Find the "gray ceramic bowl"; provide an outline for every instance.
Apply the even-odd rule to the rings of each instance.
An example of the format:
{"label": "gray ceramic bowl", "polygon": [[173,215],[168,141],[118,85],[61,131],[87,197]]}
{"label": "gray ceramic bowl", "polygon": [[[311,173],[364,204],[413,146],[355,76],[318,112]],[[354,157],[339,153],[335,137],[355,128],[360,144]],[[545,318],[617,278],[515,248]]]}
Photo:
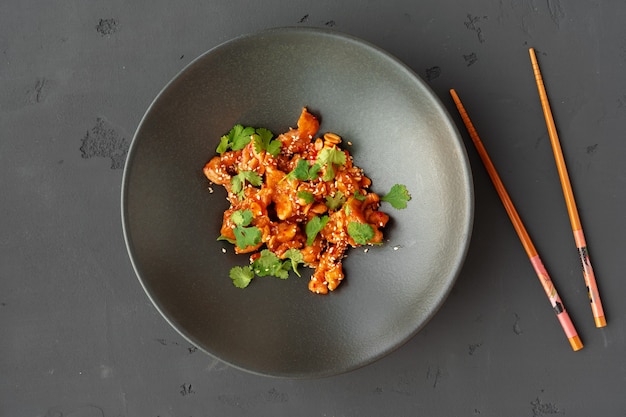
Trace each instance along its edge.
{"label": "gray ceramic bowl", "polygon": [[[328,376],[356,369],[386,355],[415,335],[443,304],[462,266],[471,233],[473,209],[473,189],[468,160],[460,136],[440,101],[418,76],[389,54],[356,38],[323,29],[282,28],[240,37],[212,49],[192,62],[162,90],[141,121],[131,146],[123,177],[122,204],[123,227],[130,258],[145,292],[166,320],[196,347],[233,366],[261,375],[297,378]],[[344,262],[345,282],[334,292],[324,297],[307,291],[308,275],[281,280],[257,277],[246,290],[235,288],[228,276],[231,266],[247,264],[247,256],[235,255],[228,243],[216,240],[227,203],[224,190],[216,185],[211,194],[201,168],[214,154],[220,137],[236,123],[267,128],[277,133],[295,125],[303,105],[321,117],[321,131],[334,131],[353,144],[350,149],[357,163],[373,181],[372,190],[384,193],[395,183],[406,184],[413,198],[405,210],[384,209],[393,217],[386,230],[386,245],[368,250],[352,249]]]}

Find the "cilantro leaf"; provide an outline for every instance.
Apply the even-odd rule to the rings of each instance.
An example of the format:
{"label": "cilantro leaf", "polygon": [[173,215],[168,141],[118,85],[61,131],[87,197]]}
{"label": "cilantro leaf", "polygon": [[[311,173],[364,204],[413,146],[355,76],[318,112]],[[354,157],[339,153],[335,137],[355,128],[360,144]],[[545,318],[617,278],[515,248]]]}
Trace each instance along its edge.
{"label": "cilantro leaf", "polygon": [[236,244],[236,240],[234,240],[230,238],[223,235],[220,235],[217,239],[217,241],[226,241],[232,244]]}
{"label": "cilantro leaf", "polygon": [[[269,130],[265,128],[259,128],[255,130],[255,145],[265,145],[269,144],[273,137],[273,133]],[[263,149],[267,149],[264,146]]]}
{"label": "cilantro leaf", "polygon": [[237,175],[231,178],[231,188],[232,192],[236,194],[241,198],[243,198],[243,189],[245,182],[239,175]]}
{"label": "cilantro leaf", "polygon": [[273,275],[281,279],[287,279],[289,276],[289,272],[288,272],[291,265],[289,262],[285,262],[281,264],[281,268],[276,270],[274,274]]}
{"label": "cilantro leaf", "polygon": [[296,274],[300,277],[300,273],[297,270],[298,265],[303,262],[303,256],[299,250],[292,248],[285,252],[285,256],[288,260],[283,261],[275,254],[268,249],[261,250],[259,257],[253,261],[251,265],[243,267],[238,266],[231,268],[229,275],[235,286],[239,288],[243,288],[247,287],[252,279],[256,276],[262,277],[267,276],[273,276],[282,279],[287,279],[289,276],[289,270],[293,269]]}
{"label": "cilantro leaf", "polygon": [[252,263],[252,270],[258,277],[269,276],[275,276],[282,279],[288,279],[288,270],[291,266],[289,262],[284,262],[275,254],[267,249],[263,249],[260,253],[261,256]]}
{"label": "cilantro leaf", "polygon": [[387,202],[397,209],[403,209],[407,207],[407,202],[412,199],[405,185],[400,184],[394,184],[388,193],[382,197],[381,196],[381,201]]}
{"label": "cilantro leaf", "polygon": [[274,136],[272,132],[267,129],[263,128],[257,128],[253,136],[255,149],[258,153],[264,150],[273,156],[277,156],[280,152],[282,145],[282,143],[277,139],[272,140]]}
{"label": "cilantro leaf", "polygon": [[335,210],[342,206],[345,203],[346,199],[344,195],[341,191],[337,191],[337,193],[333,196],[327,196],[326,199],[326,206],[327,206],[329,210]]}
{"label": "cilantro leaf", "polygon": [[371,225],[366,223],[354,222],[355,221],[348,223],[348,233],[357,244],[361,245],[365,245],[368,241],[374,237],[374,231]]}
{"label": "cilantro leaf", "polygon": [[301,275],[297,269],[299,264],[304,262],[303,260],[303,256],[299,249],[291,248],[284,253],[284,257],[290,260],[292,270],[300,277]]}
{"label": "cilantro leaf", "polygon": [[240,171],[239,173],[231,178],[231,189],[233,193],[238,194],[239,198],[243,199],[244,195],[245,182],[247,181],[254,186],[260,186],[263,182],[262,178],[259,174],[254,171]]}
{"label": "cilantro leaf", "polygon": [[221,136],[220,143],[215,151],[221,155],[225,152],[230,148],[231,144],[227,135]]}
{"label": "cilantro leaf", "polygon": [[251,267],[247,266],[243,267],[235,266],[229,271],[229,276],[233,282],[234,286],[238,288],[244,288],[248,286],[251,281],[254,277],[254,273]]}
{"label": "cilantro leaf", "polygon": [[280,152],[282,148],[282,142],[278,140],[272,140],[268,145],[266,151],[273,156],[277,156]]}
{"label": "cilantro leaf", "polygon": [[322,166],[326,165],[326,170],[323,176],[323,181],[331,181],[335,177],[335,173],[334,166],[337,165],[338,166],[345,165],[346,161],[346,156],[345,152],[340,149],[334,147],[332,148],[325,148],[320,151],[316,160],[316,163]]}
{"label": "cilantro leaf", "polygon": [[309,180],[315,180],[318,176],[318,174],[322,166],[320,164],[316,163],[315,163],[310,167],[309,172]]}
{"label": "cilantro leaf", "polygon": [[297,193],[297,197],[300,199],[304,200],[305,204],[309,204],[314,202],[314,197],[312,193],[307,191],[298,191]]}
{"label": "cilantro leaf", "polygon": [[342,165],[346,165],[346,156],[345,152],[340,149],[336,148],[325,148],[320,151],[317,157],[316,162],[322,165],[329,164]]}
{"label": "cilantro leaf", "polygon": [[261,186],[263,181],[262,178],[259,174],[254,171],[243,171],[239,174],[242,174],[248,182],[255,186]]}
{"label": "cilantro leaf", "polygon": [[332,181],[335,177],[335,172],[334,168],[332,164],[328,164],[330,165],[327,165],[326,170],[322,178],[325,182]]}
{"label": "cilantro leaf", "polygon": [[321,217],[316,216],[311,219],[307,223],[305,227],[305,232],[307,236],[307,245],[311,246],[317,235],[325,226],[329,220],[329,215],[325,215]]}
{"label": "cilantro leaf", "polygon": [[261,242],[262,234],[261,230],[254,226],[246,227],[240,226],[236,226],[233,230],[236,240],[236,244],[238,248],[243,249],[248,247],[257,245]]}
{"label": "cilantro leaf", "polygon": [[366,194],[362,194],[359,190],[355,190],[354,194],[354,198],[359,201],[364,201],[366,198]]}
{"label": "cilantro leaf", "polygon": [[307,180],[309,176],[309,169],[310,165],[306,159],[299,159],[297,162],[296,167],[287,175],[288,177],[302,181]]}
{"label": "cilantro leaf", "polygon": [[[246,209],[244,210],[238,210],[232,213],[231,218],[232,221],[235,225],[233,232],[235,236],[235,242],[238,248],[243,249],[249,246],[254,246],[260,243],[262,236],[261,230],[254,226],[247,227],[251,222],[253,218],[252,210]],[[222,240],[228,240],[226,237]]]}
{"label": "cilantro leaf", "polygon": [[253,218],[253,212],[249,209],[245,209],[243,210],[237,210],[231,214],[231,219],[233,223],[237,226],[248,226],[251,222]]}
{"label": "cilantro leaf", "polygon": [[228,149],[237,150],[243,149],[251,140],[254,133],[255,129],[251,127],[244,127],[238,123],[230,130],[228,134],[222,136],[219,144],[216,150],[220,155],[227,151]]}
{"label": "cilantro leaf", "polygon": [[280,151],[282,144],[279,140],[272,140],[274,134],[267,129],[263,128],[245,127],[241,124],[237,124],[230,130],[228,134],[224,135],[220,138],[220,143],[215,151],[221,155],[229,149],[234,151],[243,149],[247,145],[253,140],[255,148],[258,152],[264,150],[276,157]]}
{"label": "cilantro leaf", "polygon": [[250,142],[255,131],[254,127],[244,127],[239,124],[234,126],[231,130],[228,135],[232,150],[241,150]]}
{"label": "cilantro leaf", "polygon": [[297,163],[295,168],[287,175],[287,178],[300,180],[301,181],[313,180],[317,178],[321,165],[317,164],[310,165],[309,161],[305,159],[299,159]]}

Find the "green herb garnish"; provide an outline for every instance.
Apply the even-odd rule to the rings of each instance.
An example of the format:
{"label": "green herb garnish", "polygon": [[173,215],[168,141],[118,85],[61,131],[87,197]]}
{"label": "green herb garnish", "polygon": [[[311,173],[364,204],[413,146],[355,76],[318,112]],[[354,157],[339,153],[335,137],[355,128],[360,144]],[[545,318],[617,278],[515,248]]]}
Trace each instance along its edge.
{"label": "green herb garnish", "polygon": [[255,186],[260,186],[262,183],[262,177],[257,173],[253,171],[240,171],[239,173],[231,178],[232,192],[238,195],[240,199],[244,199],[244,193],[245,185],[246,181]]}
{"label": "green herb garnish", "polygon": [[283,279],[288,279],[288,272],[291,267],[291,262],[282,260],[275,254],[268,249],[265,249],[260,252],[260,257],[253,262],[251,267],[254,274],[260,277],[267,276],[274,276]]}
{"label": "green herb garnish", "polygon": [[237,123],[229,132],[229,133],[221,137],[220,142],[216,150],[220,155],[230,149],[234,150],[234,151],[243,149],[252,139],[252,135],[255,133],[255,129],[252,127],[245,127]]}
{"label": "green herb garnish", "polygon": [[291,179],[296,179],[302,181],[308,181],[316,179],[321,168],[321,165],[316,163],[317,164],[310,165],[309,161],[305,159],[299,159],[295,168],[285,177]]}
{"label": "green herb garnish", "polygon": [[254,273],[251,267],[247,266],[243,267],[236,266],[230,269],[229,275],[234,285],[238,288],[244,288],[248,286],[251,281],[254,277]]}
{"label": "green herb garnish", "polygon": [[364,201],[366,198],[366,194],[362,194],[359,190],[356,190],[354,193],[354,198],[359,201]]}
{"label": "green herb garnish", "polygon": [[273,139],[273,133],[267,129],[263,128],[258,128],[252,136],[254,141],[255,150],[258,152],[264,150],[273,156],[277,156],[280,153],[282,144],[279,139]]}
{"label": "green herb garnish", "polygon": [[305,204],[309,204],[314,202],[314,196],[311,192],[305,191],[298,191],[297,193],[297,197],[305,202]]}
{"label": "green herb garnish", "polygon": [[299,249],[291,248],[284,253],[284,257],[290,260],[292,270],[300,277],[301,276],[298,270],[298,268],[299,264],[304,263],[303,258],[303,256]]}
{"label": "green herb garnish", "polygon": [[394,184],[388,193],[382,197],[381,196],[381,201],[387,202],[397,209],[403,209],[407,207],[407,202],[412,199],[405,185],[400,184]]}
{"label": "green herb garnish", "polygon": [[246,209],[244,210],[236,210],[231,216],[231,220],[235,226],[233,230],[237,247],[241,249],[245,249],[249,246],[255,246],[261,242],[262,235],[261,230],[254,226],[249,226],[253,217],[252,210]]}
{"label": "green herb garnish", "polygon": [[237,226],[248,226],[251,222],[253,218],[253,212],[249,209],[245,209],[243,210],[237,210],[231,214],[231,219],[233,223]]}
{"label": "green herb garnish", "polygon": [[226,241],[232,244],[236,244],[236,240],[230,238],[223,235],[221,235],[215,240],[220,241]]}
{"label": "green herb garnish", "polygon": [[326,206],[327,206],[329,210],[335,210],[342,206],[346,201],[346,199],[344,195],[341,191],[337,191],[334,196],[327,196],[325,200],[326,200]]}
{"label": "green herb garnish", "polygon": [[231,144],[229,137],[225,135],[221,137],[220,142],[220,143],[216,149],[216,152],[220,154],[221,155],[225,152],[230,148]]}
{"label": "green herb garnish", "polygon": [[329,216],[327,215],[321,216],[323,217],[316,216],[309,220],[305,227],[305,232],[307,236],[307,245],[310,246],[312,245],[317,235],[325,226],[329,220]]}
{"label": "green herb garnish", "polygon": [[369,224],[357,222],[350,222],[347,229],[348,233],[357,244],[364,245],[370,240],[374,237],[374,231],[371,225]]}
{"label": "green herb garnish", "polygon": [[323,181],[331,181],[335,177],[335,173],[334,166],[337,165],[338,166],[345,165],[346,161],[346,156],[345,152],[340,149],[334,147],[332,148],[325,148],[320,151],[316,160],[316,163],[322,166],[326,165],[326,170],[323,176]]}
{"label": "green herb garnish", "polygon": [[259,257],[248,266],[241,267],[239,266],[232,267],[229,274],[234,286],[238,288],[246,288],[254,277],[274,276],[281,279],[287,279],[289,275],[289,270],[293,270],[300,278],[301,275],[298,270],[298,266],[303,263],[303,256],[301,252],[294,248],[286,250],[284,256],[286,260],[281,259],[271,251],[267,249],[262,250]]}
{"label": "green herb garnish", "polygon": [[[334,145],[328,147],[327,143],[317,154],[314,160],[309,159],[308,152],[297,155],[298,159],[292,170],[281,179],[296,180],[302,182],[316,182],[307,184],[296,193],[297,201],[304,204],[309,204],[324,201],[326,214],[313,215],[304,225],[307,246],[313,245],[334,214],[343,216],[342,209],[350,217],[352,209],[367,199],[367,191],[357,190],[351,195],[338,191],[335,183],[335,194],[320,196],[308,190],[320,180],[330,182],[334,180],[338,171],[349,162],[347,152]],[[302,250],[290,248],[279,256],[268,248],[262,249],[263,233],[255,224],[261,224],[265,218],[255,218],[254,212],[248,208],[231,212],[230,218],[233,235],[219,236],[217,240],[225,240],[236,246],[236,250],[255,249],[252,262],[246,266],[236,266],[231,268],[229,275],[235,287],[246,288],[255,277],[273,276],[282,279],[287,279],[292,269],[296,275],[301,276],[298,268],[305,263]],[[255,154],[263,153],[277,157],[281,155],[282,143],[269,129],[249,127],[237,124],[225,135],[221,137],[216,151],[221,155],[230,150],[237,151],[253,148]],[[263,186],[264,177],[255,170],[238,171],[225,186],[230,192],[231,208],[235,205],[234,196],[242,200],[246,197],[246,188]],[[355,221],[348,221],[347,234],[356,246],[370,244],[376,235],[377,229],[363,220]],[[395,184],[380,200],[388,203],[396,209],[405,209],[411,197],[405,185]],[[293,187],[299,187],[293,180]],[[247,191],[258,191],[253,188]]]}

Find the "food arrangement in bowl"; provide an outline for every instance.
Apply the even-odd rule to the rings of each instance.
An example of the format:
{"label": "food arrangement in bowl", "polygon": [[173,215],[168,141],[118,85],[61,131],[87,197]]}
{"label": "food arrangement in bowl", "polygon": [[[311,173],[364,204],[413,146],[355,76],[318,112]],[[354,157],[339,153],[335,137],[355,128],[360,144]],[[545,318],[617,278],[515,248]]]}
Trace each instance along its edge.
{"label": "food arrangement in bowl", "polygon": [[275,276],[286,280],[291,269],[299,276],[298,266],[302,264],[315,269],[308,284],[309,290],[320,295],[336,289],[344,278],[342,262],[348,248],[383,244],[383,230],[390,217],[379,209],[381,201],[387,201],[397,208],[405,208],[410,196],[405,185],[395,184],[390,192],[382,197],[368,189],[372,182],[354,162],[349,152],[338,147],[342,138],[334,133],[327,133],[318,138],[319,120],[304,107],[295,127],[275,138],[269,129],[237,125],[221,138],[216,151],[221,155],[213,157],[202,170],[210,183],[225,186],[230,206],[224,213],[219,239],[232,243],[237,254],[252,253],[249,266],[232,268],[229,274],[235,286],[242,288],[247,287],[254,276]]}
{"label": "food arrangement in bowl", "polygon": [[323,377],[350,371],[383,357],[413,337],[441,307],[461,269],[471,234],[473,207],[472,182],[465,149],[456,128],[438,98],[418,76],[393,56],[362,40],[330,30],[306,28],[278,28],[236,38],[214,48],[190,63],[159,93],[141,121],[130,148],[122,185],[122,222],[130,260],[147,295],[168,323],[197,348],[235,367],[261,375],[295,378]]}

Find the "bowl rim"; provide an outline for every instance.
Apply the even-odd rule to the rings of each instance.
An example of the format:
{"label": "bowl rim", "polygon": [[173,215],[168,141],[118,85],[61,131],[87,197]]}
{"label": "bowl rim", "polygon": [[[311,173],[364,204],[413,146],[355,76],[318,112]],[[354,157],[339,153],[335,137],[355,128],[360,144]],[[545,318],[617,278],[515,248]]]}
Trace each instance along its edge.
{"label": "bowl rim", "polygon": [[[310,379],[331,377],[354,371],[374,363],[398,349],[417,335],[432,319],[442,307],[456,283],[467,257],[473,233],[475,210],[475,201],[473,175],[467,151],[462,137],[450,113],[439,97],[422,77],[406,64],[391,53],[369,41],[341,31],[324,27],[300,26],[279,26],[240,34],[210,48],[193,59],[185,65],[160,89],[142,115],[129,146],[122,177],[121,198],[121,224],[125,244],[135,275],[152,305],[172,328],[188,342],[213,358],[234,368],[251,374],[268,377],[291,379]],[[408,73],[414,82],[422,87],[444,117],[446,126],[455,137],[454,141],[462,155],[464,163],[462,164],[464,185],[467,197],[463,212],[467,214],[464,218],[465,229],[458,232],[464,236],[464,243],[455,260],[454,273],[449,276],[449,284],[444,292],[437,293],[440,299],[421,323],[397,343],[372,355],[366,360],[352,366],[332,371],[298,374],[268,373],[246,368],[222,358],[194,341],[194,337],[172,320],[151,293],[136,256],[132,237],[130,231],[128,208],[130,172],[143,126],[152,111],[166,91],[192,67],[209,55],[240,41],[256,37],[290,32],[305,33],[335,37],[355,43],[363,47],[368,48],[381,55]]]}

